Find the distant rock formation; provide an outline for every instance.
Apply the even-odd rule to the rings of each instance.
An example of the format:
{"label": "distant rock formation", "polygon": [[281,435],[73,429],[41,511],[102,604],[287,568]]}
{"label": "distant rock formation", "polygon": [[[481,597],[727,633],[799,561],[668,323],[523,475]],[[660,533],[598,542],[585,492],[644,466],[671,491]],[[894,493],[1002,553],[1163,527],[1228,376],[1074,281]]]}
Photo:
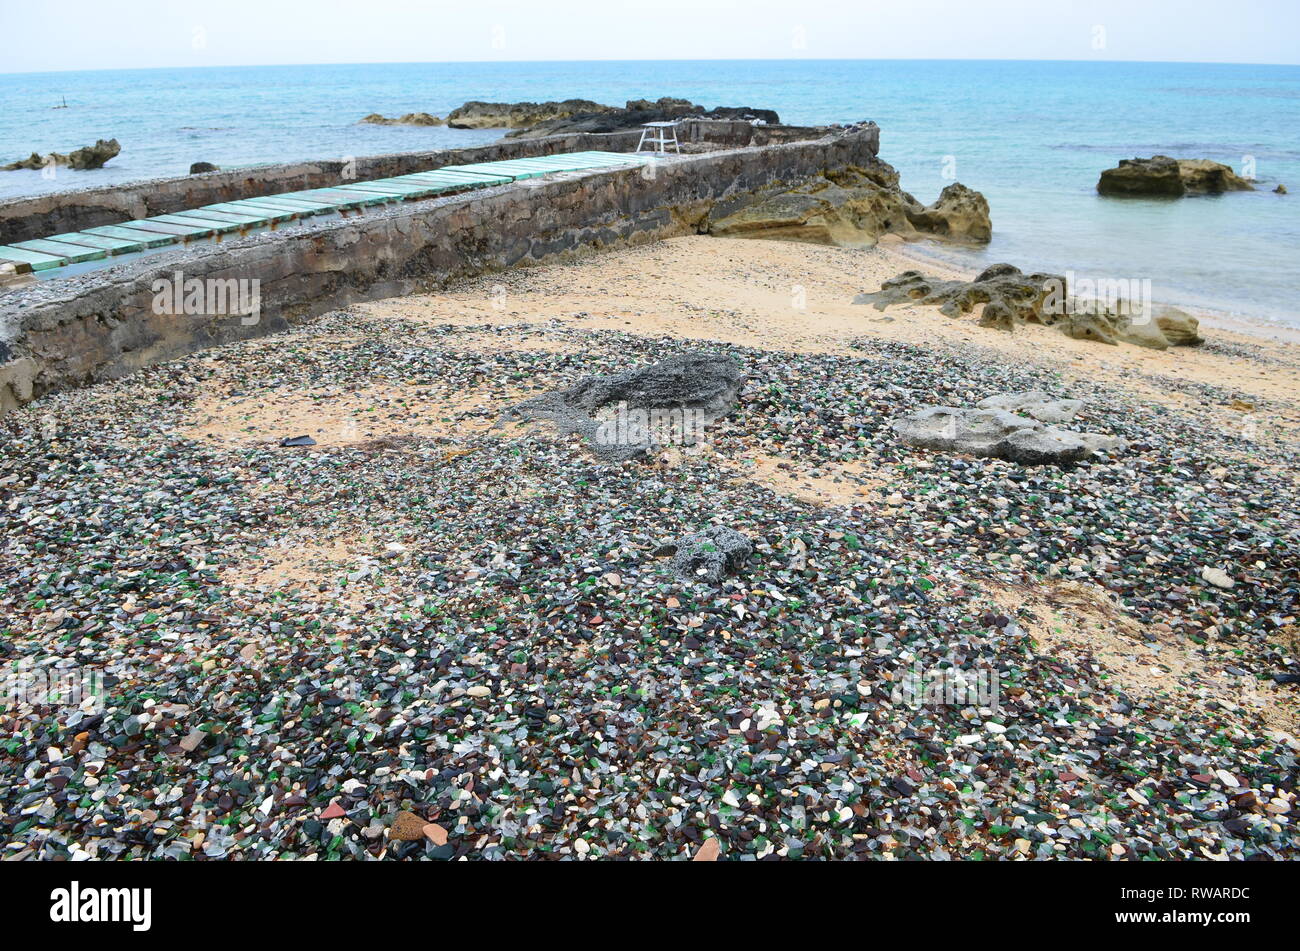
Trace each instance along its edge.
{"label": "distant rock formation", "polygon": [[120,153],[121,148],[116,138],[105,141],[101,139],[92,146],[83,147],[66,155],[55,152],[43,157],[34,151],[29,158],[0,167],[3,170],[12,170],[25,169],[38,170],[52,164],[66,166],[75,170],[87,170],[100,168],[108,161]]}
{"label": "distant rock formation", "polygon": [[1164,197],[1181,197],[1188,194],[1220,193],[1230,191],[1254,190],[1253,186],[1226,165],[1202,159],[1176,159],[1161,154],[1148,159],[1137,158],[1121,160],[1117,167],[1103,171],[1097,185],[1097,192],[1107,196]]}
{"label": "distant rock formation", "polygon": [[192,163],[189,170],[189,174],[193,175],[211,172],[220,171],[219,166],[208,162],[201,162]]}
{"label": "distant rock formation", "polygon": [[450,128],[465,129],[501,128],[515,130],[507,137],[530,138],[561,134],[586,133],[606,133],[638,128],[647,122],[694,118],[758,121],[775,125],[780,123],[778,114],[771,110],[746,107],[720,107],[708,110],[687,100],[665,97],[655,101],[630,99],[624,107],[610,106],[588,100],[574,99],[557,102],[494,103],[470,101],[448,114],[447,123]]}
{"label": "distant rock formation", "polygon": [[740,207],[724,202],[716,206],[706,228],[714,236],[772,238],[848,246],[873,245],[882,234],[893,233],[908,237],[930,236],[975,243],[987,242],[992,237],[988,203],[980,193],[956,182],[945,188],[937,202],[926,207],[900,188],[897,170],[877,159],[870,167],[853,166],[828,172],[792,187],[784,186],[746,198]]}
{"label": "distant rock formation", "polygon": [[444,125],[446,121],[441,118],[422,112],[409,113],[400,117],[389,118],[377,113],[370,114],[361,119],[360,123],[391,126],[396,125],[406,125],[430,127]]}
{"label": "distant rock formation", "polygon": [[589,100],[572,99],[561,102],[552,101],[546,102],[495,103],[480,101],[468,101],[447,115],[447,126],[457,129],[526,129],[546,121],[578,115],[615,111],[614,107],[606,106]]}

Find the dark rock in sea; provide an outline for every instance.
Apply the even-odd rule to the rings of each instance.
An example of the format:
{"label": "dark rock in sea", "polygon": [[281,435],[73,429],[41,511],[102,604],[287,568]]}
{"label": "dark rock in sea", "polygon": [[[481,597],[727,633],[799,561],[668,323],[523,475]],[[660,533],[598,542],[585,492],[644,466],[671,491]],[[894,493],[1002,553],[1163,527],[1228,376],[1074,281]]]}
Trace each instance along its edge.
{"label": "dark rock in sea", "polygon": [[1102,172],[1096,188],[1100,194],[1110,196],[1153,197],[1181,197],[1188,194],[1220,193],[1228,191],[1253,190],[1253,186],[1227,166],[1204,159],[1176,159],[1162,154],[1148,159],[1137,158],[1121,160],[1117,167]]}
{"label": "dark rock in sea", "polygon": [[219,166],[208,162],[195,162],[190,166],[189,173],[191,175],[211,172],[220,171]]}
{"label": "dark rock in sea", "polygon": [[753,545],[743,534],[724,526],[711,526],[702,532],[685,536],[675,542],[676,552],[670,564],[672,570],[684,580],[717,584],[726,576],[740,570],[753,552]]}
{"label": "dark rock in sea", "polygon": [[105,163],[120,153],[120,145],[116,139],[104,140],[100,139],[94,145],[78,149],[66,155],[55,152],[43,157],[34,151],[29,158],[0,167],[0,170],[12,170],[25,169],[38,170],[49,165],[62,165],[74,170],[88,170],[101,168]]}
{"label": "dark rock in sea", "polygon": [[550,392],[519,404],[507,411],[506,418],[548,420],[564,434],[578,434],[587,439],[598,458],[612,462],[635,458],[662,444],[657,424],[669,424],[675,441],[690,443],[697,441],[702,427],[729,413],[735,407],[745,374],[743,368],[731,358],[699,351],[671,357],[658,363],[605,376],[588,377],[567,388]]}
{"label": "dark rock in sea", "polygon": [[772,110],[747,107],[720,107],[708,110],[687,100],[665,97],[655,101],[630,99],[624,107],[610,106],[588,100],[574,99],[557,102],[494,103],[471,101],[452,111],[447,118],[448,127],[462,129],[502,128],[515,130],[508,137],[530,138],[561,134],[584,133],[606,133],[638,128],[647,122],[694,118],[758,121],[767,124],[779,124],[779,115]]}
{"label": "dark rock in sea", "polygon": [[1288,194],[1288,190],[1284,184],[1279,183],[1275,189],[1274,188],[1274,193],[1282,195]]}

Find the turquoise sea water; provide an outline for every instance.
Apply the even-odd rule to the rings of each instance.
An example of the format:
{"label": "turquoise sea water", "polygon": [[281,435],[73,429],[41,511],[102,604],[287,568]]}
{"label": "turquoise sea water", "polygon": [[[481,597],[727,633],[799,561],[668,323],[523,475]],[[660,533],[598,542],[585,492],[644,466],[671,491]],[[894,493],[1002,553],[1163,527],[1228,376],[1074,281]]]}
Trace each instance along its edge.
{"label": "turquoise sea water", "polygon": [[[1081,276],[1152,279],[1156,299],[1300,325],[1300,67],[1278,66],[1078,62],[776,60],[772,61],[421,64],[253,67],[0,75],[0,164],[36,151],[67,151],[101,138],[118,137],[124,151],[102,171],[60,171],[53,182],[32,171],[0,172],[0,198],[183,173],[194,160],[230,166],[478,144],[498,138],[499,132],[358,125],[362,115],[424,111],[442,115],[466,100],[540,100],[579,97],[618,104],[630,98],[684,97],[703,104],[774,107],[786,122],[813,124],[874,119],[882,126],[882,157],[900,169],[904,187],[928,204],[951,178],[984,192],[991,204],[995,238],[987,250],[946,252],[974,265],[1005,260],[1027,269],[1072,270]],[[1098,173],[1121,158],[1159,153],[1218,160],[1259,178],[1259,192],[1163,201],[1101,199],[1094,191]],[[1292,188],[1288,197],[1270,192],[1279,181]]]}

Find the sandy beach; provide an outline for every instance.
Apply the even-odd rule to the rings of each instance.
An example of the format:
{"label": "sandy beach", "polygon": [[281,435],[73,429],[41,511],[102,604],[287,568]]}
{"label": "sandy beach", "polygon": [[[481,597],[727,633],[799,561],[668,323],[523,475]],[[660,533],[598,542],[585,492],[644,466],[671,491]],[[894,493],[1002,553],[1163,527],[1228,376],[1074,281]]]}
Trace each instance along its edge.
{"label": "sandy beach", "polygon": [[[307,321],[289,333],[222,347],[26,407],[3,420],[15,451],[0,463],[4,644],[38,639],[60,665],[92,667],[114,688],[108,710],[20,706],[5,713],[4,809],[31,812],[48,834],[16,845],[9,858],[51,849],[95,857],[689,857],[710,837],[726,857],[1295,858],[1294,798],[1283,777],[1298,750],[1296,687],[1272,678],[1296,670],[1296,465],[1300,358],[1293,343],[1207,325],[1205,345],[1157,351],[1073,340],[1039,325],[1005,333],[913,305],[880,311],[850,301],[916,262],[895,246],[861,250],[698,236],[477,278],[435,294],[379,301]],[[517,401],[581,379],[700,349],[733,355],[749,373],[738,407],[697,446],[669,446],[646,460],[602,465],[578,439],[499,417]],[[1036,388],[1086,401],[1085,427],[1127,439],[1128,450],[1062,469],[909,449],[888,430],[889,419],[926,403],[969,405],[987,395]],[[660,551],[666,541],[713,523],[741,531],[755,548],[745,568],[716,587],[675,579]],[[917,670],[997,686],[971,703],[911,703],[906,685]],[[76,753],[96,766],[48,789],[28,785]],[[1205,567],[1224,569],[1233,587],[1207,584]],[[422,826],[414,839],[394,834],[412,813]]]}

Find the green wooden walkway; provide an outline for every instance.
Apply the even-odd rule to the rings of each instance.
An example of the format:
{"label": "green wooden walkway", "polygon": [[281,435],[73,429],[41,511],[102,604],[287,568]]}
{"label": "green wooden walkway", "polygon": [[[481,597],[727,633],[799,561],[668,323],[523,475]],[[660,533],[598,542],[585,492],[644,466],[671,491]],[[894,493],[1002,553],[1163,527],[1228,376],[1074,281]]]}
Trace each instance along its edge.
{"label": "green wooden walkway", "polygon": [[224,234],[268,227],[287,221],[396,202],[418,200],[456,192],[498,185],[559,172],[582,171],[639,164],[648,160],[647,155],[590,151],[584,152],[453,166],[372,181],[343,183],[339,185],[207,205],[199,208],[0,246],[0,263],[12,263],[19,272],[44,271]]}

